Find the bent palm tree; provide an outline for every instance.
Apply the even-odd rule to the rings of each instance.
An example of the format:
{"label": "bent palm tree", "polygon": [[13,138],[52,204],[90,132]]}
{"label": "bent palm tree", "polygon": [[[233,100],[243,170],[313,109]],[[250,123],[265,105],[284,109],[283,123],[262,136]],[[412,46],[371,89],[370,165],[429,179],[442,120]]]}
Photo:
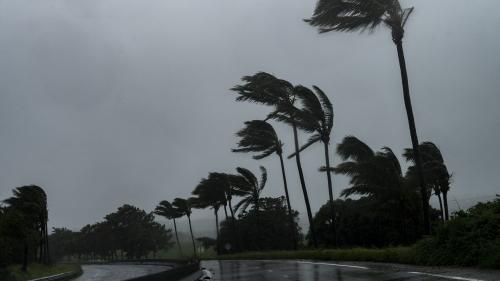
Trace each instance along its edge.
{"label": "bent palm tree", "polygon": [[413,150],[415,151],[415,160],[420,188],[421,198],[423,207],[424,229],[426,234],[430,234],[429,205],[426,196],[426,186],[424,182],[423,171],[418,146],[419,145],[411,102],[408,79],[402,41],[404,34],[404,27],[409,17],[413,11],[413,7],[409,8],[402,8],[398,0],[318,0],[313,16],[305,21],[318,28],[320,33],[335,31],[344,31],[349,32],[368,29],[373,30],[382,23],[391,29],[392,39],[396,46],[398,55],[403,91],[404,100],[409,126]]}
{"label": "bent palm tree", "polygon": [[293,247],[296,251],[297,247],[297,241],[295,233],[294,220],[293,214],[290,202],[286,176],[282,153],[283,144],[278,137],[272,125],[265,121],[259,120],[245,121],[245,127],[239,131],[238,131],[236,135],[241,138],[238,144],[238,149],[232,149],[233,152],[258,152],[259,154],[253,156],[254,159],[262,159],[274,153],[278,155],[280,162],[284,187],[285,192],[290,223]]}
{"label": "bent palm tree", "polygon": [[261,177],[260,182],[257,178],[252,172],[247,169],[239,167],[236,169],[239,174],[239,178],[234,180],[235,188],[243,194],[243,198],[235,207],[236,211],[240,210],[242,212],[246,210],[249,205],[253,205],[253,209],[255,210],[256,214],[256,220],[257,232],[261,235],[260,214],[260,197],[261,193],[264,188],[267,181],[267,173],[266,169],[262,166],[260,166],[261,173]]}
{"label": "bent palm tree", "polygon": [[301,113],[294,105],[296,98],[296,88],[289,82],[285,80],[279,79],[272,75],[264,72],[260,72],[250,76],[246,76],[241,79],[246,83],[233,87],[232,90],[238,93],[237,101],[247,101],[272,106],[274,107],[274,111],[268,115],[268,117],[288,124],[292,127],[293,131],[295,156],[301,187],[303,194],[307,212],[310,232],[313,242],[315,248],[317,248],[317,240],[313,222],[313,218],[302,168],[299,147],[297,127],[302,125],[297,117]]}
{"label": "bent palm tree", "polygon": [[[442,217],[444,221],[449,220],[448,203],[447,194],[450,188],[451,175],[449,173],[440,150],[433,142],[422,142],[419,146],[420,153],[423,165],[425,180],[429,188],[432,188],[439,201]],[[411,161],[415,165],[415,155],[412,148],[406,148],[403,155],[408,161]],[[410,166],[408,170],[409,176],[414,177],[416,170],[416,166]],[[441,193],[443,197],[441,201]],[[429,200],[428,196],[425,200]]]}
{"label": "bent palm tree", "polygon": [[169,220],[173,221],[176,240],[177,245],[179,249],[179,252],[181,256],[183,255],[182,250],[182,248],[179,240],[177,228],[176,223],[176,218],[180,218],[184,215],[178,211],[171,203],[166,200],[162,200],[156,207],[154,211],[154,214],[164,217]]}
{"label": "bent palm tree", "polygon": [[[308,124],[300,126],[308,132],[313,134],[309,139],[307,143],[302,146],[298,151],[302,151],[310,146],[320,141],[323,143],[324,147],[326,169],[330,170],[329,146],[330,140],[330,135],[333,128],[333,120],[334,116],[332,104],[327,96],[320,88],[313,86],[315,93],[308,88],[299,86],[297,89],[297,96],[300,101],[302,106],[299,110],[303,113],[299,115],[301,124]],[[335,210],[333,204],[333,191],[331,174],[326,172],[327,176],[328,189],[331,214],[333,241],[336,241],[335,216]],[[288,158],[294,157],[295,153],[292,153]]]}
{"label": "bent palm tree", "polygon": [[216,222],[216,236],[217,234],[216,247],[217,253],[221,252],[220,251],[219,234],[219,226],[218,211],[221,205],[225,204],[225,195],[223,187],[216,181],[212,178],[202,179],[191,194],[198,196],[195,207],[197,208],[204,209],[210,206],[214,211]]}
{"label": "bent palm tree", "polygon": [[196,199],[194,198],[182,199],[184,198],[175,198],[172,204],[174,208],[183,215],[186,215],[188,219],[190,231],[192,242],[194,256],[198,255],[197,254],[196,251],[196,247],[193,233],[191,221],[190,217],[192,212],[192,206]]}

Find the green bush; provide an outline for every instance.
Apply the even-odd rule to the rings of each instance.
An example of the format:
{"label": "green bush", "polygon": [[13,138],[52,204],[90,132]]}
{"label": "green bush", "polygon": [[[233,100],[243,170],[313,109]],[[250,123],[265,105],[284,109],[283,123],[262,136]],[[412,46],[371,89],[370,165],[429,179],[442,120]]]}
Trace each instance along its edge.
{"label": "green bush", "polygon": [[491,267],[500,268],[500,198],[491,202],[480,203],[465,212],[463,211],[457,213],[455,218],[448,222],[438,229],[436,235],[422,240],[416,244],[415,248],[416,252],[415,260],[417,264],[432,265],[450,265]]}

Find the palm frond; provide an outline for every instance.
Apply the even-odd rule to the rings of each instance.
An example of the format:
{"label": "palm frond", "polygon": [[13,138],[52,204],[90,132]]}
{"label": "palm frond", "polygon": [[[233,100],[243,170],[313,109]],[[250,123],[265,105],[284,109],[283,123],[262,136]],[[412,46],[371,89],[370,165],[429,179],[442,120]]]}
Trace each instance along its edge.
{"label": "palm frond", "polygon": [[357,161],[362,161],[374,156],[373,150],[367,145],[363,142],[357,138],[353,136],[346,136],[340,144],[337,145],[337,152],[344,161],[350,158]]}
{"label": "palm frond", "polygon": [[264,166],[260,166],[261,173],[261,177],[259,187],[259,191],[262,191],[264,188],[266,184],[267,180],[267,171]]}
{"label": "palm frond", "polygon": [[[312,135],[308,140],[306,144],[302,145],[299,150],[299,154],[301,152],[313,144],[321,140],[322,136],[318,133]],[[296,151],[288,156],[288,160],[289,159],[293,157],[296,155]]]}

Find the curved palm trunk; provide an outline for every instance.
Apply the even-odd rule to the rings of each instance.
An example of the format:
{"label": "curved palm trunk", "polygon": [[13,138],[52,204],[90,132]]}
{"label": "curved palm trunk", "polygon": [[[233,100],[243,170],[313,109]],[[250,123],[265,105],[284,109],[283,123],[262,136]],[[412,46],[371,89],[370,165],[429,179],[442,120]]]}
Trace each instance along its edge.
{"label": "curved palm trunk", "polygon": [[408,120],[412,145],[420,188],[421,197],[423,210],[424,228],[424,234],[430,234],[429,204],[426,193],[426,187],[423,175],[423,171],[422,166],[419,148],[419,143],[416,129],[410,95],[407,71],[403,48],[401,39],[393,41],[396,43],[397,50],[402,81],[403,93],[404,101]]}
{"label": "curved palm trunk", "polygon": [[231,199],[229,199],[228,202],[229,208],[231,215],[231,223],[233,234],[234,242],[236,246],[237,250],[240,250],[241,243],[240,239],[241,239],[237,225],[236,219],[234,215],[234,212],[232,206]]}
{"label": "curved palm trunk", "polygon": [[179,239],[176,225],[176,222],[175,217],[173,220],[175,233],[176,239],[177,244],[179,249],[180,255],[183,256],[182,249]]}
{"label": "curved palm trunk", "polygon": [[443,207],[441,196],[441,194],[440,193],[436,193],[437,198],[438,196],[440,210],[441,218],[441,219],[444,223],[445,219]]}
{"label": "curved palm trunk", "polygon": [[447,191],[443,191],[442,194],[443,192],[443,200],[445,216],[445,220],[448,221],[449,219],[448,202],[447,195]]}
{"label": "curved palm trunk", "polygon": [[281,167],[284,186],[286,198],[289,217],[293,245],[293,249],[297,251],[297,242],[294,218],[293,219],[293,214],[290,202],[288,189],[287,184],[285,169],[282,154],[280,153],[278,154],[280,161]]}
{"label": "curved palm trunk", "polygon": [[301,165],[300,154],[299,149],[297,128],[295,124],[293,124],[294,143],[295,149],[295,157],[297,165],[300,181],[306,206],[306,208],[308,216],[309,226],[314,247],[317,248],[317,242],[316,235],[313,223],[313,218],[311,210],[310,204],[306,187],[305,182]]}
{"label": "curved palm trunk", "polygon": [[326,171],[327,177],[328,187],[331,216],[332,224],[333,246],[336,246],[337,244],[336,221],[335,218],[335,212],[333,196],[333,191],[331,175],[330,170],[329,148],[329,146],[328,142],[323,142],[324,145],[325,157],[327,172]]}
{"label": "curved palm trunk", "polygon": [[193,233],[192,228],[190,217],[191,216],[187,216],[188,218],[189,225],[191,237],[192,238],[193,252],[195,257],[197,256],[196,249],[196,247]]}
{"label": "curved palm trunk", "polygon": [[218,212],[218,208],[214,208],[214,212],[216,221],[216,250],[218,255],[220,252],[220,248],[219,231],[219,227]]}
{"label": "curved palm trunk", "polygon": [[224,211],[226,220],[227,222],[228,218],[227,208],[226,204],[222,205],[224,206]]}

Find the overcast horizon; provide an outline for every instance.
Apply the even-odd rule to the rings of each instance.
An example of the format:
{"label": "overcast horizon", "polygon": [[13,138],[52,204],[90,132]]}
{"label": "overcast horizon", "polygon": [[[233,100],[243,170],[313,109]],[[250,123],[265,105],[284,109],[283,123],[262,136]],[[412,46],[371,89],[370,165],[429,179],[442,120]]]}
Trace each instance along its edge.
{"label": "overcast horizon", "polygon": [[[238,165],[257,172],[260,164],[268,169],[269,177],[264,196],[283,195],[279,160],[272,156],[260,161],[252,160],[251,155],[231,153],[237,142],[235,134],[247,120],[261,119],[271,110],[267,107],[248,103],[237,103],[230,88],[239,83],[242,76],[265,71],[296,84],[319,86],[332,100],[335,116],[330,155],[334,166],[340,162],[334,148],[346,135],[354,135],[376,150],[384,146],[392,148],[403,164],[402,150],[411,146],[395,46],[387,29],[382,27],[371,33],[336,33],[320,34],[301,20],[312,15],[315,1],[291,0],[218,1],[104,0],[69,1],[61,0],[32,1],[24,0],[2,0],[0,4],[0,135],[0,199],[8,198],[15,187],[32,184],[41,185],[48,192],[49,226],[76,229],[99,220],[126,202],[151,212],[159,201],[188,196],[199,181],[213,171],[234,172]],[[492,198],[500,192],[499,150],[494,148],[500,136],[500,78],[500,72],[499,1],[417,0],[403,2],[415,10],[407,25],[404,42],[414,112],[420,141],[432,141],[438,145],[453,176],[450,194],[450,207],[457,201]],[[327,201],[327,178],[317,170],[324,162],[322,146],[318,144],[302,154],[304,171],[313,212]],[[292,207],[306,214],[294,160],[285,160]],[[292,149],[292,131],[285,125],[273,123],[289,154]],[[333,175],[335,198],[349,184],[346,177]],[[212,218],[212,211],[195,211],[194,219]],[[301,131],[300,138],[303,143],[308,136]]]}

